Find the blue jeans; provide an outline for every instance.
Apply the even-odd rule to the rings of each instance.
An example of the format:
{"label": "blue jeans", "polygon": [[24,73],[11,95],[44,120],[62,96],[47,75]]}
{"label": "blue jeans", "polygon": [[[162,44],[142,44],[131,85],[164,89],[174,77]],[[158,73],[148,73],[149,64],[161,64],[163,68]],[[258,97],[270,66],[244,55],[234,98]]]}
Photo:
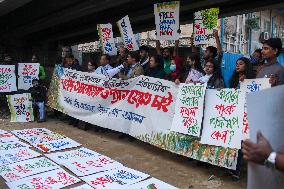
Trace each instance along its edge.
{"label": "blue jeans", "polygon": [[43,102],[35,102],[34,104],[38,107],[40,120],[44,120],[45,118],[45,103]]}

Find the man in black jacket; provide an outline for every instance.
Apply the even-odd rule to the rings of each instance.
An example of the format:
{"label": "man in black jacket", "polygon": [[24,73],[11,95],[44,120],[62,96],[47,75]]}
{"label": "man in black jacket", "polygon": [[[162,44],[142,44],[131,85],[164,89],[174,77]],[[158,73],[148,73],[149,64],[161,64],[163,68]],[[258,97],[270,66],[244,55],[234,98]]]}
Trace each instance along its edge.
{"label": "man in black jacket", "polygon": [[33,87],[30,88],[29,91],[31,94],[33,101],[33,107],[37,109],[38,109],[39,113],[39,118],[38,122],[44,122],[45,120],[45,106],[47,90],[46,89],[44,86],[39,85],[39,81],[38,79],[34,79],[32,82]]}

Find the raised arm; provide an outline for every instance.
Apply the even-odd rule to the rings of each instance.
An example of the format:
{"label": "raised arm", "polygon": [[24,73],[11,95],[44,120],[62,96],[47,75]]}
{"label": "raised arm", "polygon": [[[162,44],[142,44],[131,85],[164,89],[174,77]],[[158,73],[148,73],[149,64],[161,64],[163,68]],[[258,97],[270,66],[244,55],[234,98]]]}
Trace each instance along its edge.
{"label": "raised arm", "polygon": [[197,53],[198,51],[198,50],[194,44],[194,34],[193,32],[190,38],[190,44],[192,48],[192,53]]}
{"label": "raised arm", "polygon": [[159,40],[156,40],[156,50],[158,55],[162,55],[161,50],[161,44]]}
{"label": "raised arm", "polygon": [[218,31],[219,30],[213,30],[213,34],[215,38],[217,47],[217,51],[218,55],[221,55],[222,53],[222,48],[219,36]]}
{"label": "raised arm", "polygon": [[173,56],[174,57],[178,56],[178,52],[179,40],[176,40],[175,43],[174,47]]}

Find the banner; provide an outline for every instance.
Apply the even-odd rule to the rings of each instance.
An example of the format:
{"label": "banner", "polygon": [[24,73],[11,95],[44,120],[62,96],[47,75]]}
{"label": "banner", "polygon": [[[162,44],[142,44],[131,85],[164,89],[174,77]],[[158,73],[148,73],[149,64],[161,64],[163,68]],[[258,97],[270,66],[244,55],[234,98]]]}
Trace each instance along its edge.
{"label": "banner", "polygon": [[62,169],[57,169],[55,170],[39,174],[32,176],[16,181],[7,183],[7,184],[9,188],[18,189],[31,189],[43,188],[48,189],[60,189],[74,184],[80,182],[80,179],[78,179]]}
{"label": "banner", "polygon": [[28,90],[31,86],[32,88],[32,80],[35,79],[39,79],[39,68],[40,64],[38,63],[19,63],[18,66],[18,89]]}
{"label": "banner", "polygon": [[203,112],[204,106],[204,99],[206,87],[206,85],[183,84],[180,84],[179,92],[177,98],[175,113],[175,114],[172,125],[171,130],[172,131],[199,137],[200,136],[200,132],[202,125]]}
{"label": "banner", "polygon": [[179,22],[180,2],[178,1],[172,1],[170,2],[166,2],[154,4],[155,24],[156,24],[157,40],[178,40],[179,38]]}
{"label": "banner", "polygon": [[203,127],[201,139],[201,144],[206,144],[227,147],[241,149],[242,132],[243,122],[244,102],[245,94],[239,90],[231,89],[223,89],[221,90],[207,90],[206,93],[205,107],[204,114]]}
{"label": "banner", "polygon": [[168,81],[144,76],[140,76],[129,80],[121,80],[117,79],[107,80],[105,77],[88,73],[65,69],[60,66],[56,66],[50,87],[48,98],[48,105],[57,110],[65,113],[71,116],[89,123],[113,130],[128,134],[138,139],[163,149],[201,161],[207,162],[219,166],[234,169],[236,165],[237,153],[236,149],[226,148],[219,146],[200,144],[200,138],[180,133],[170,131],[171,129],[175,112],[175,104],[177,100],[178,91],[179,87],[172,82]]}
{"label": "banner", "polygon": [[113,37],[113,33],[112,26],[111,24],[98,24],[97,27],[98,33],[102,46],[102,50],[104,54],[107,54],[111,56],[113,55],[117,55],[117,50],[115,46],[115,42]]}
{"label": "banner", "polygon": [[[271,88],[271,84],[269,82],[269,78],[260,78],[258,79],[246,79],[242,82],[240,84],[240,89],[247,94],[248,94],[252,92],[258,92],[258,91],[266,89]],[[242,133],[243,131],[243,140],[249,139],[250,138],[249,129],[248,117],[247,110],[247,103],[245,103],[244,115],[243,126]]]}
{"label": "banner", "polygon": [[56,169],[57,169],[61,168],[56,164],[44,157],[40,157],[40,158],[31,159],[20,162],[2,166],[0,168],[0,175],[8,182],[10,182],[22,179],[22,178],[37,174],[48,171]]}
{"label": "banner", "polygon": [[11,122],[29,122],[34,120],[33,110],[32,103],[30,100],[31,98],[31,94],[27,93],[22,94],[8,95],[7,96],[9,107],[11,114]]}
{"label": "banner", "polygon": [[212,9],[208,9],[196,12],[195,14],[194,12],[194,28],[193,26],[194,34],[194,44],[195,46],[202,45],[210,45],[214,46],[214,45],[216,42],[216,40],[213,35],[213,30],[216,29],[217,29],[218,21],[219,8],[210,8]]}
{"label": "banner", "polygon": [[16,65],[0,65],[0,93],[3,92],[8,92],[17,91],[16,81],[15,66]]}
{"label": "banner", "polygon": [[132,29],[128,15],[127,15],[117,22],[119,28],[124,44],[125,47],[130,51],[135,51],[139,50],[139,47],[134,35]]}

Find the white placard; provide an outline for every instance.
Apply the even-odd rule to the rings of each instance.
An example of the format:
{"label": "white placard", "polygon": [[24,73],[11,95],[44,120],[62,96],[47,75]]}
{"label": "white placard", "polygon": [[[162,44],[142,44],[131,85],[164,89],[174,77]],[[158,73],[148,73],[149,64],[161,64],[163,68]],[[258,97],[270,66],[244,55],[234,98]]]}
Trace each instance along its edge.
{"label": "white placard", "polygon": [[205,95],[206,85],[183,84],[181,84],[179,89],[179,93],[178,93],[175,111],[175,115],[173,121],[171,129],[171,131],[173,131],[185,134],[199,137],[202,125],[203,112],[204,106],[204,99]]}
{"label": "white placard", "polygon": [[86,158],[94,158],[101,155],[101,154],[98,153],[86,148],[83,147],[75,150],[71,150],[63,152],[59,152],[48,154],[46,154],[47,157],[51,159],[57,163],[62,165],[68,161],[69,161]]}
{"label": "white placard", "polygon": [[8,92],[17,91],[16,81],[15,66],[16,65],[0,65],[0,93],[3,92]]}
{"label": "white placard", "polygon": [[119,168],[123,166],[122,164],[105,156],[101,155],[101,156],[85,158],[81,158],[69,160],[64,162],[63,165],[71,171],[77,176],[84,176],[109,170],[115,169]]}
{"label": "white placard", "polygon": [[104,188],[113,189],[120,189],[123,187],[136,183],[145,179],[150,176],[148,175],[140,172],[129,168],[125,167],[121,168],[92,175],[80,178],[83,180],[93,187],[97,189],[106,189]]}
{"label": "white placard", "polygon": [[[269,78],[260,78],[256,79],[245,79],[244,82],[240,82],[240,89],[247,94],[251,93],[252,92],[257,92],[266,89],[271,88],[271,84],[269,82]],[[243,130],[242,128],[243,136],[243,140],[249,139],[250,138],[249,129],[248,117],[247,110],[247,105],[245,102],[245,108],[243,124]]]}
{"label": "white placard", "polygon": [[38,157],[40,158],[31,159],[15,163],[9,165],[5,165],[0,167],[0,175],[8,182],[16,181],[29,176],[34,175],[48,171],[49,171],[61,168],[58,165],[44,157]]}
{"label": "white placard", "polygon": [[104,54],[115,55],[117,54],[117,47],[116,49],[114,40],[113,36],[113,33],[112,26],[109,22],[109,24],[98,24],[97,27],[98,32],[102,46],[102,50]]}
{"label": "white placard", "polygon": [[77,178],[71,175],[62,169],[57,169],[55,170],[32,176],[16,181],[7,183],[8,187],[13,189],[17,189],[30,188],[35,189],[39,188],[50,189],[58,189],[66,187],[74,184],[79,182],[81,181]]}
{"label": "white placard", "polygon": [[39,68],[40,64],[38,63],[19,63],[18,66],[18,89],[28,90],[31,86],[32,88],[32,80],[35,79],[39,79]]}
{"label": "white placard", "polygon": [[2,143],[1,141],[0,146],[0,151],[5,150],[7,151],[10,150],[21,148],[27,148],[31,147],[27,144],[20,141],[14,141],[10,142],[6,142]]}
{"label": "white placard", "polygon": [[155,20],[157,36],[157,40],[178,40],[179,38],[179,32],[178,34],[179,26],[179,22],[180,2],[178,1],[170,1],[172,2],[167,2],[159,3],[155,4],[154,7]]}
{"label": "white placard", "polygon": [[94,188],[88,185],[89,184],[86,184],[73,188],[70,189],[92,189]]}
{"label": "white placard", "polygon": [[206,91],[206,96],[203,126],[201,141],[202,144],[206,144],[240,149],[241,147],[242,133],[243,121],[244,103],[245,93],[243,93],[239,90],[231,89],[214,90],[210,89]]}
{"label": "white placard", "polygon": [[139,47],[134,35],[132,29],[128,15],[127,15],[117,22],[121,35],[122,36],[125,48],[126,48],[130,51],[135,51],[139,50]]}
{"label": "white placard", "polygon": [[29,122],[34,120],[33,109],[31,99],[31,94],[27,93],[22,93],[24,94],[7,95],[9,107],[11,115],[11,122]]}
{"label": "white placard", "polygon": [[46,153],[48,152],[52,152],[62,150],[77,147],[82,145],[73,140],[69,138],[63,138],[65,139],[60,139],[48,142],[38,143],[33,145],[36,147],[36,148]]}
{"label": "white placard", "polygon": [[18,148],[20,149],[6,150],[8,151],[4,150],[0,151],[0,166],[4,165],[8,165],[17,162],[29,159],[41,156],[42,155],[28,148]]}

